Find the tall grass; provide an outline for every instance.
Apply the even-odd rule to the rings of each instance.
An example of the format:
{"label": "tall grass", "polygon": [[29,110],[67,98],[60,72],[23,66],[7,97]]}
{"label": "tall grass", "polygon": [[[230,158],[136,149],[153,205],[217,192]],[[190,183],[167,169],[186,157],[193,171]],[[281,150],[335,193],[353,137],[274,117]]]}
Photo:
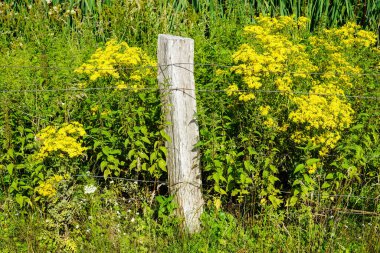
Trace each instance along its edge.
{"label": "tall grass", "polygon": [[[331,27],[343,24],[349,21],[354,21],[367,29],[380,31],[380,2],[376,0],[317,0],[313,1],[309,0],[204,0],[136,0],[128,1],[118,0],[114,1],[106,0],[101,1],[97,0],[71,0],[67,1],[59,0],[25,0],[21,1],[5,0],[4,3],[10,5],[13,10],[19,12],[29,8],[33,5],[44,5],[46,13],[49,7],[60,5],[69,10],[73,9],[79,11],[81,16],[92,20],[94,26],[99,25],[99,22],[103,21],[112,14],[112,10],[117,9],[122,12],[128,10],[134,12],[132,18],[138,22],[146,19],[148,15],[155,15],[161,22],[163,17],[168,19],[166,24],[169,31],[175,30],[175,26],[183,20],[184,14],[188,18],[196,13],[197,18],[214,20],[217,18],[227,18],[228,22],[232,22],[237,21],[245,23],[251,21],[254,16],[260,14],[274,16],[285,15],[305,16],[311,18],[311,29],[321,26]],[[74,24],[69,22],[67,24],[72,26]],[[149,10],[154,13],[145,13]]]}

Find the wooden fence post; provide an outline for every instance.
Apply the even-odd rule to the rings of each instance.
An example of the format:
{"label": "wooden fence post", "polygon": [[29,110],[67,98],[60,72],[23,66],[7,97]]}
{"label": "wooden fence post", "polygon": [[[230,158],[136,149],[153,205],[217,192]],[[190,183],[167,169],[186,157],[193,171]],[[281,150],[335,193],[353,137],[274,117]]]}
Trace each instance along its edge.
{"label": "wooden fence post", "polygon": [[169,178],[169,189],[175,200],[178,206],[177,213],[183,220],[183,228],[190,233],[197,232],[200,228],[200,216],[203,210],[204,201],[202,196],[201,187],[201,175],[199,165],[199,154],[198,149],[194,147],[199,139],[199,131],[197,122],[195,118],[196,110],[195,87],[193,71],[194,69],[194,43],[193,39],[169,35],[160,34],[158,38],[158,80],[160,87],[166,121],[171,123],[166,127],[166,131],[172,140],[166,144],[168,149],[167,166]]}

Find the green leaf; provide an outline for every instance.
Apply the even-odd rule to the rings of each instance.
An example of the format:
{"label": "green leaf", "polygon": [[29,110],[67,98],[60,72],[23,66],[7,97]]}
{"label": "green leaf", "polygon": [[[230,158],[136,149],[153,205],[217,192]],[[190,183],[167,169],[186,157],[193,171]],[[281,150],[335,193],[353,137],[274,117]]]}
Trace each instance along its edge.
{"label": "green leaf", "polygon": [[133,160],[130,164],[129,169],[131,169],[136,168],[137,164],[137,160]]}
{"label": "green leaf", "polygon": [[324,189],[325,189],[330,187],[330,184],[326,182],[324,182],[321,188]]}
{"label": "green leaf", "polygon": [[99,146],[101,145],[101,141],[95,141],[94,143],[94,147],[93,148],[95,149]]}
{"label": "green leaf", "polygon": [[171,139],[169,135],[163,130],[161,130],[160,133],[161,135],[164,139],[165,140],[169,142],[171,142]]}
{"label": "green leaf", "polygon": [[244,161],[244,166],[247,171],[251,171],[253,166],[252,165],[251,161],[247,160]]}
{"label": "green leaf", "polygon": [[7,170],[10,175],[13,175],[13,170],[15,166],[13,165],[15,164],[8,164],[7,166]]}
{"label": "green leaf", "polygon": [[152,152],[150,155],[150,159],[149,160],[152,165],[153,162],[154,161],[157,159],[157,152]]}
{"label": "green leaf", "polygon": [[151,173],[149,174],[154,174],[154,173],[156,169],[156,164],[153,164],[152,166],[148,168],[148,171]]}
{"label": "green leaf", "polygon": [[14,190],[18,191],[18,181],[14,180],[16,181],[13,181],[10,187],[10,192],[11,194]]}
{"label": "green leaf", "polygon": [[143,133],[146,137],[148,135],[148,131],[146,126],[142,126],[140,129],[141,133]]}
{"label": "green leaf", "polygon": [[269,165],[270,170],[274,173],[277,173],[278,172],[277,168],[273,165]]}
{"label": "green leaf", "polygon": [[252,178],[248,177],[245,178],[245,183],[248,184],[253,184],[253,182]]}
{"label": "green leaf", "polygon": [[310,158],[312,159],[308,159],[306,162],[307,165],[309,166],[314,164],[320,161],[320,159],[314,158]]}
{"label": "green leaf", "polygon": [[144,159],[149,160],[149,159],[148,155],[142,152],[139,152],[139,157]]}
{"label": "green leaf", "polygon": [[108,162],[106,161],[102,161],[100,165],[101,171],[104,171],[104,169],[108,164]]}
{"label": "green leaf", "polygon": [[251,146],[249,147],[248,148],[249,155],[256,155],[257,153]]}
{"label": "green leaf", "polygon": [[298,166],[297,164],[296,170],[295,168],[294,173],[302,172],[301,173],[303,172],[305,167],[304,164],[299,164]]}
{"label": "green leaf", "polygon": [[213,161],[216,168],[217,166],[218,168],[222,167],[222,162],[218,160],[215,160]]}
{"label": "green leaf", "polygon": [[158,167],[162,170],[166,172],[167,170],[166,165],[166,161],[162,159],[159,159],[158,163]]}
{"label": "green leaf", "polygon": [[110,174],[111,176],[111,171],[108,169],[107,168],[104,172],[104,178],[107,179]]}
{"label": "green leaf", "polygon": [[128,155],[127,155],[129,159],[131,159],[133,155],[134,156],[136,152],[134,149],[131,149],[128,153]]}
{"label": "green leaf", "polygon": [[280,199],[273,195],[269,195],[268,198],[271,202],[274,208],[280,207],[278,206],[284,201]]}
{"label": "green leaf", "polygon": [[141,138],[142,141],[146,143],[151,144],[150,140],[146,137],[145,136]]}
{"label": "green leaf", "polygon": [[277,181],[279,181],[279,178],[276,177],[272,175],[271,174],[268,178],[269,182],[272,184],[273,184]]}
{"label": "green leaf", "polygon": [[98,161],[103,155],[103,153],[101,152],[97,154],[97,156],[96,160]]}
{"label": "green leaf", "polygon": [[24,204],[24,196],[20,195],[22,194],[17,194],[15,198],[16,201],[20,206],[22,208]]}
{"label": "green leaf", "polygon": [[219,185],[215,185],[214,188],[215,191],[223,195],[226,195],[227,194],[225,190],[222,189]]}
{"label": "green leaf", "polygon": [[239,194],[240,190],[239,189],[235,189],[231,192],[231,196],[235,196]]}
{"label": "green leaf", "polygon": [[167,149],[167,148],[163,146],[160,146],[159,149],[165,154],[166,158],[168,154]]}
{"label": "green leaf", "polygon": [[121,155],[121,150],[119,149],[110,149],[109,152],[109,154],[114,155]]}
{"label": "green leaf", "polygon": [[107,156],[107,161],[111,163],[118,164],[119,164],[119,160],[112,155],[108,155],[110,156]]}
{"label": "green leaf", "polygon": [[135,142],[135,145],[138,147],[142,147],[143,149],[144,145],[140,140],[139,142],[139,140]]}
{"label": "green leaf", "polygon": [[241,195],[246,195],[250,193],[246,190],[244,189],[243,188],[240,192]]}
{"label": "green leaf", "polygon": [[288,202],[287,206],[293,207],[291,206],[293,206],[297,203],[298,199],[298,197],[294,196],[292,196]]}
{"label": "green leaf", "polygon": [[314,184],[315,186],[316,182],[311,178],[310,178],[308,174],[303,174],[303,176],[305,180],[305,182],[311,185],[312,184]]}
{"label": "green leaf", "polygon": [[333,179],[334,178],[334,174],[333,173],[329,173],[326,177],[326,179]]}
{"label": "green leaf", "polygon": [[104,146],[103,148],[102,146],[102,151],[105,155],[109,155],[110,149],[108,146]]}
{"label": "green leaf", "polygon": [[360,124],[356,125],[350,128],[352,129],[350,129],[351,131],[361,129],[365,126],[363,124]]}
{"label": "green leaf", "polygon": [[301,181],[297,179],[293,182],[292,186],[300,185],[301,183]]}

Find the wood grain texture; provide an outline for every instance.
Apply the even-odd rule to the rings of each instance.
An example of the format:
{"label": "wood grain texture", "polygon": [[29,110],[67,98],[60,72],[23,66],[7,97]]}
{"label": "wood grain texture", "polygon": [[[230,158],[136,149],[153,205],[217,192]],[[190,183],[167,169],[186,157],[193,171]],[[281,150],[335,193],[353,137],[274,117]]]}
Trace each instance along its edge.
{"label": "wood grain texture", "polygon": [[170,123],[165,130],[172,140],[167,143],[168,152],[167,163],[169,178],[169,185],[170,191],[174,196],[175,200],[178,205],[177,212],[183,219],[184,228],[191,233],[198,231],[200,228],[200,223],[199,219],[202,212],[204,203],[201,190],[201,175],[199,165],[199,150],[193,146],[199,141],[199,131],[197,122],[195,118],[196,112],[195,86],[194,79],[194,41],[191,39],[168,35],[159,35],[158,42],[158,65],[159,63],[158,78],[159,84],[162,91],[161,97],[164,107],[164,112],[166,116],[166,121]]}

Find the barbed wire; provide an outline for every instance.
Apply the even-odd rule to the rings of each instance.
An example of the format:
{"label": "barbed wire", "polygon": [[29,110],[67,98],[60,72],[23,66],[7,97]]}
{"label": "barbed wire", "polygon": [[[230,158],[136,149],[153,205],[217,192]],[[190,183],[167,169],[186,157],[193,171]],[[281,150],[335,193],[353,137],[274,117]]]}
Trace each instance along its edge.
{"label": "barbed wire", "polygon": [[[205,89],[201,88],[197,89],[185,88],[171,88],[135,87],[137,88],[129,87],[123,87],[123,88],[116,86],[108,86],[104,87],[80,88],[69,88],[47,89],[10,89],[0,90],[0,93],[27,93],[50,92],[58,92],[93,91],[109,90],[132,91],[159,91],[163,92],[178,91],[186,92],[187,91],[192,91],[202,93],[224,93],[229,92],[225,89]],[[380,96],[353,95],[347,95],[332,93],[318,93],[312,92],[290,91],[271,90],[255,89],[238,89],[240,90],[235,90],[231,93],[241,93],[245,92],[256,93],[279,94],[290,94],[310,96],[312,95],[319,96],[327,96],[325,97],[333,96],[347,98],[356,99],[360,99],[367,100],[365,99],[374,100],[380,100]]]}
{"label": "barbed wire", "polygon": [[[131,67],[124,67],[118,66],[120,67],[106,68],[94,68],[90,70],[97,71],[122,70],[129,70],[152,69],[158,69],[164,67],[164,68],[172,66],[179,67],[192,72],[192,71],[182,66],[184,65],[217,67],[220,68],[230,68],[239,66],[237,65],[230,65],[215,63],[188,63],[181,62],[177,63],[167,64],[154,65],[150,65]],[[69,70],[74,71],[81,68],[79,65],[79,67],[63,66],[59,67],[55,66],[43,66],[21,65],[0,65],[0,68],[7,69],[5,68],[12,69],[40,69],[63,70]],[[318,75],[333,74],[330,72],[321,72],[291,71],[278,71],[274,72],[269,70],[261,70],[260,73],[285,74],[293,74]],[[341,76],[380,76],[380,72],[364,73],[360,73],[346,72],[342,73],[334,72],[334,75]]]}
{"label": "barbed wire", "polygon": [[[92,178],[96,178],[108,180],[108,179],[115,180],[119,180],[132,182],[143,183],[157,183],[163,185],[168,185],[170,184],[166,181],[158,180],[147,180],[130,178],[118,177],[111,176],[107,177],[102,176],[98,175],[81,175],[77,174],[79,175],[75,175],[75,177],[82,177],[86,178],[87,177]],[[379,196],[374,198],[365,196],[352,195],[346,194],[329,194],[325,195],[323,194],[317,192],[319,191],[312,191],[308,193],[308,196],[314,195],[315,196],[321,196],[330,198],[331,197],[335,197],[354,198],[358,198],[372,200],[380,200],[380,194]],[[281,193],[288,194],[292,194],[292,192],[290,191],[278,191]],[[175,184],[188,183],[187,181],[185,182],[178,182]]]}
{"label": "barbed wire", "polygon": [[116,177],[112,176],[108,177],[103,176],[91,175],[75,175],[75,177],[82,177],[87,178],[85,177],[94,178],[99,178],[103,179],[120,180],[132,182],[150,183],[154,183],[165,184],[163,185],[169,184],[165,181],[155,180],[148,180],[136,179],[130,178]]}
{"label": "barbed wire", "polygon": [[[323,194],[319,193],[316,191],[312,191],[308,193],[307,196],[314,196],[330,198],[330,197],[337,198],[356,198],[361,199],[376,200],[380,200],[380,195],[376,197],[370,197],[354,195],[344,194]],[[292,192],[288,191],[278,191],[281,193],[288,194],[292,194]]]}

